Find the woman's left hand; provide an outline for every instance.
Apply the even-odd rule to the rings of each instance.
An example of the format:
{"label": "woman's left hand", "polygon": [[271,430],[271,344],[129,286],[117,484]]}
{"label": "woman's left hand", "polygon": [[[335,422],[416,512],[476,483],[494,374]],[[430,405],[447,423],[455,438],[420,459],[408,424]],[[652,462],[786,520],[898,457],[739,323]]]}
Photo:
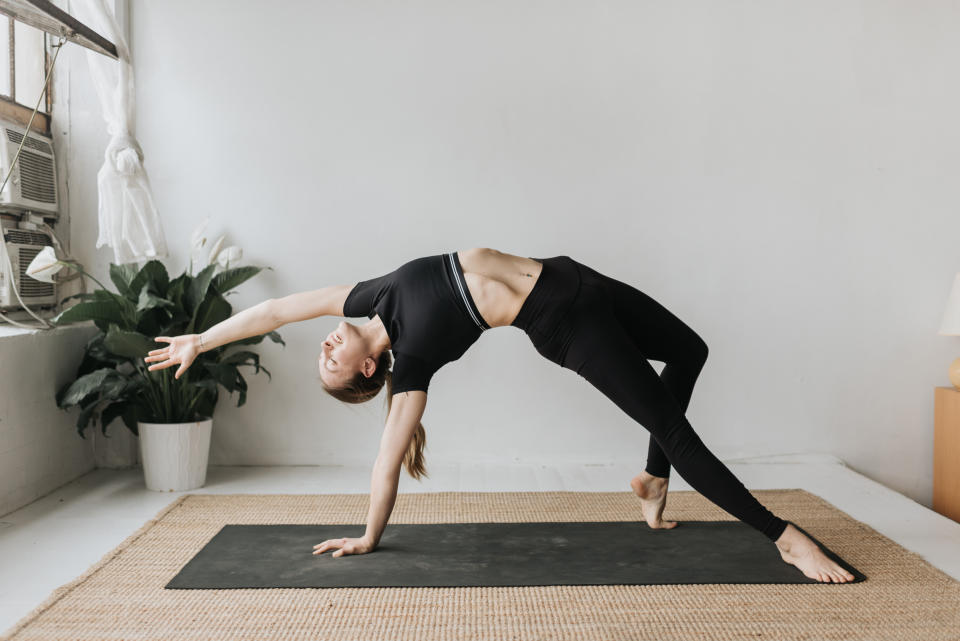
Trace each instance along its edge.
{"label": "woman's left hand", "polygon": [[340,548],[330,556],[336,557],[348,554],[364,554],[372,551],[375,546],[367,539],[363,537],[359,538],[344,538],[330,539],[320,544],[314,546],[314,555],[322,553],[330,549]]}

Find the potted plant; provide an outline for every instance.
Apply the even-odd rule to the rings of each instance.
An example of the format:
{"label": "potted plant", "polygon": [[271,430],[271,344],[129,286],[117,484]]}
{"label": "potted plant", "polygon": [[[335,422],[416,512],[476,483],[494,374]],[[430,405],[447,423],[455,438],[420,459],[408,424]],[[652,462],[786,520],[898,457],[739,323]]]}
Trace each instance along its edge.
{"label": "potted plant", "polygon": [[[147,489],[162,491],[181,491],[201,487],[205,484],[213,414],[221,385],[230,393],[239,392],[238,408],[246,402],[247,384],[238,367],[247,364],[270,375],[255,352],[241,349],[226,353],[232,347],[259,344],[266,336],[276,343],[286,344],[276,331],[240,340],[198,354],[191,367],[176,379],[172,368],[149,371],[144,359],[150,351],[163,347],[153,337],[199,333],[232,316],[232,307],[225,297],[228,292],[264,269],[256,266],[229,267],[242,256],[238,246],[220,251],[222,236],[215,244],[206,265],[196,275],[192,275],[193,259],[188,270],[171,280],[162,262],[152,259],[138,269],[135,265],[110,265],[110,277],[117,290],[113,292],[91,276],[101,289],[68,297],[81,300],[50,320],[56,325],[92,320],[100,331],[88,340],[75,379],[55,393],[58,408],[80,407],[76,428],[82,439],[90,422],[99,419],[103,435],[113,419],[121,418],[126,427],[138,436]],[[76,262],[57,260],[53,247],[47,246],[36,257],[26,273],[48,283],[61,267],[67,266],[89,276]],[[207,242],[194,232],[194,251]]]}

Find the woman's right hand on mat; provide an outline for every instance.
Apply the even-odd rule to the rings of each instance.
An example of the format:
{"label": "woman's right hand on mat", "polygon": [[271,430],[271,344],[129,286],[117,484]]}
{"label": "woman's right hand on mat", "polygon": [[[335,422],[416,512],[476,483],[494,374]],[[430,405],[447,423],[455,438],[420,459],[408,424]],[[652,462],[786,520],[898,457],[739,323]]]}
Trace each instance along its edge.
{"label": "woman's right hand on mat", "polygon": [[144,362],[162,361],[148,367],[148,370],[162,369],[181,364],[175,375],[175,379],[179,379],[181,375],[192,363],[199,352],[198,335],[194,334],[171,337],[157,336],[154,341],[165,341],[169,343],[166,347],[150,351],[148,356],[144,358]]}
{"label": "woman's right hand on mat", "polygon": [[363,537],[359,538],[344,538],[330,539],[320,544],[314,546],[314,555],[321,554],[329,549],[340,548],[330,556],[337,557],[346,554],[362,554],[370,552],[374,549],[373,544],[367,539]]}

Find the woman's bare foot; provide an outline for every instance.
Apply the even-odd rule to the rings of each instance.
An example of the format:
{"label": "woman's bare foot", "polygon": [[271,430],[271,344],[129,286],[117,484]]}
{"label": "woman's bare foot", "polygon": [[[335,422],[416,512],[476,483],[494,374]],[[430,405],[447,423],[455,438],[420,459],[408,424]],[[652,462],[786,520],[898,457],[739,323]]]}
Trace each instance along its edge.
{"label": "woman's bare foot", "polygon": [[793,565],[802,571],[805,576],[823,582],[835,582],[840,583],[854,580],[854,576],[824,554],[817,544],[790,523],[775,543],[784,561]]}
{"label": "woman's bare foot", "polygon": [[630,485],[636,495],[640,498],[642,512],[649,526],[654,529],[671,529],[677,525],[677,521],[662,521],[662,516],[667,496],[667,486],[670,478],[655,477],[644,471],[630,481]]}

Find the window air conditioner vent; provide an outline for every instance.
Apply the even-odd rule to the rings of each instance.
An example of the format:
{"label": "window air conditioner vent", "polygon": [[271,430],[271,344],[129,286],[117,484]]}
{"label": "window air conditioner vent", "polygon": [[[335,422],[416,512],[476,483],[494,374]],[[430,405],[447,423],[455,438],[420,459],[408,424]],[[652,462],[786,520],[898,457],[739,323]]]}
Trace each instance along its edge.
{"label": "window air conditioner vent", "polygon": [[[0,195],[0,210],[59,216],[57,168],[53,139],[35,131],[31,131],[8,119],[0,118],[0,166],[0,175],[11,175]],[[0,0],[0,7],[5,3]],[[15,162],[19,150],[19,158]]]}
{"label": "window air conditioner vent", "polygon": [[42,247],[21,247],[19,253],[19,282],[21,286],[19,291],[22,297],[41,297],[54,295],[54,284],[41,281],[33,278],[26,275],[26,269],[37,255],[42,249]]}
{"label": "window air conditioner vent", "polygon": [[[56,284],[38,280],[26,275],[26,271],[32,261],[43,248],[53,243],[50,232],[40,229],[34,230],[17,227],[13,227],[14,223],[4,218],[0,224],[13,270],[13,283],[7,282],[4,274],[0,270],[0,310],[6,311],[22,309],[22,305],[36,306],[55,305],[57,300],[56,295]],[[21,303],[13,290],[15,286],[23,303]]]}
{"label": "window air conditioner vent", "polygon": [[[49,155],[53,156],[53,151],[50,145],[42,141],[37,140],[32,137],[28,137],[26,142],[23,148],[31,148]],[[17,145],[21,143],[23,139],[23,135],[16,131],[7,128],[6,133],[9,140]]]}
{"label": "window air conditioner vent", "polygon": [[41,202],[55,204],[56,200],[53,158],[39,155],[23,150],[19,159],[21,182],[21,194],[25,198]]}
{"label": "window air conditioner vent", "polygon": [[41,248],[51,243],[47,234],[30,230],[20,229],[10,229],[4,229],[5,235],[7,242],[17,243],[27,245],[36,245]]}

